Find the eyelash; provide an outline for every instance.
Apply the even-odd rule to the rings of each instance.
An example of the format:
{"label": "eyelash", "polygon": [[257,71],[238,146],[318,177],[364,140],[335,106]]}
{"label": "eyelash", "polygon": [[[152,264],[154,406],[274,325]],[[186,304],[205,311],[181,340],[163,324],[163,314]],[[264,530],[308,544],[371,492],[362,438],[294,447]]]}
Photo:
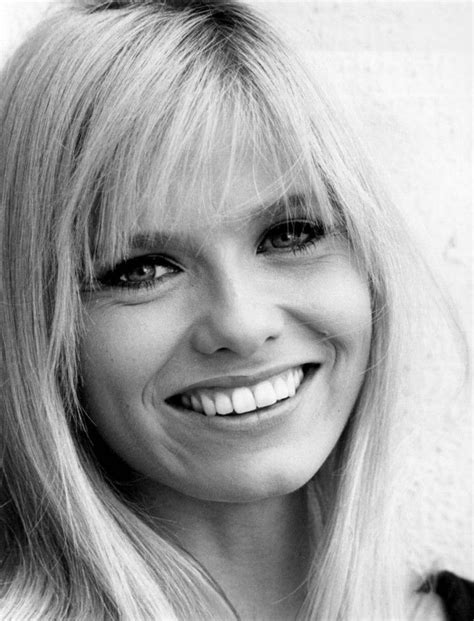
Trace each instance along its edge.
{"label": "eyelash", "polygon": [[[303,242],[294,242],[288,247],[280,248],[281,253],[290,251],[295,255],[301,252],[306,252],[325,236],[325,231],[322,223],[308,220],[288,220],[275,224],[267,231],[257,248],[257,253],[264,253],[263,245],[270,237],[272,233],[285,234],[286,236],[304,233],[312,237]],[[272,244],[274,251],[278,252],[278,248]]]}
{"label": "eyelash", "polygon": [[[99,287],[104,289],[117,288],[134,290],[152,288],[156,286],[158,282],[161,282],[173,273],[179,273],[180,269],[175,263],[163,255],[153,254],[148,254],[123,261],[114,268],[98,279]],[[170,270],[158,278],[134,282],[123,280],[121,278],[135,269],[149,267],[155,268],[162,267]]]}
{"label": "eyelash", "polygon": [[[157,254],[147,254],[122,261],[115,267],[97,279],[98,289],[120,289],[134,291],[153,288],[160,285],[168,276],[181,272],[181,268],[165,256]],[[310,251],[313,246],[325,236],[325,231],[322,223],[306,220],[286,220],[270,227],[266,232],[257,246],[257,254],[265,254],[273,252],[279,254],[290,252],[295,255]],[[150,267],[162,267],[170,270],[159,277],[147,280],[132,282],[120,279],[136,269]],[[289,237],[299,235],[304,234],[309,237],[303,242],[287,240],[289,245],[275,246],[271,241],[272,234],[275,240],[277,235]],[[271,248],[264,248],[267,241],[271,244]]]}

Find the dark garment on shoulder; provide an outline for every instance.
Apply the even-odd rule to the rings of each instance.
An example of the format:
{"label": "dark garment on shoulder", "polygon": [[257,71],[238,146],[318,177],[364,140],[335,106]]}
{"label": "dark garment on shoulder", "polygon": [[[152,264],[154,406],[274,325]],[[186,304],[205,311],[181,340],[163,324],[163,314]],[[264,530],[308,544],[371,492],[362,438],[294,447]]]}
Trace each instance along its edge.
{"label": "dark garment on shoulder", "polygon": [[443,571],[431,577],[425,584],[423,590],[427,591],[432,590],[441,598],[446,616],[447,621],[474,621],[474,582],[468,580],[460,577],[448,571]]}

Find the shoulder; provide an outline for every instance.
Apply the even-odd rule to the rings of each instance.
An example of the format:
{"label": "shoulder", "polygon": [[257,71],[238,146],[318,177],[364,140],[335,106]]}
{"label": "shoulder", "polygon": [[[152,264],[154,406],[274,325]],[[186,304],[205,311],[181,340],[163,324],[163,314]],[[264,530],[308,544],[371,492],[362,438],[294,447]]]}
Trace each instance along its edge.
{"label": "shoulder", "polygon": [[464,578],[460,577],[453,573],[448,571],[443,571],[430,577],[424,584],[421,590],[423,593],[435,595],[441,600],[446,620],[449,621],[473,621],[474,617],[474,582]]}

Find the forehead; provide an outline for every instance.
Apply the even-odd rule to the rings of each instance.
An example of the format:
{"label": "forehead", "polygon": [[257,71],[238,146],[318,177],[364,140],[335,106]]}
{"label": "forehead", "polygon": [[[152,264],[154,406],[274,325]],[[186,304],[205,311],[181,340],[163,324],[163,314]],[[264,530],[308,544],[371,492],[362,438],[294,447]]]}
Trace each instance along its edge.
{"label": "forehead", "polygon": [[235,226],[279,204],[289,206],[287,198],[296,195],[304,197],[297,212],[301,214],[301,205],[308,209],[305,214],[321,217],[324,222],[331,222],[332,212],[322,178],[316,166],[300,155],[306,151],[281,133],[278,141],[271,133],[253,131],[233,115],[219,119],[224,128],[221,133],[204,131],[186,141],[183,135],[173,136],[172,145],[152,144],[145,159],[142,152],[131,149],[136,157],[131,157],[129,150],[119,167],[112,165],[104,176],[107,186],[98,201],[94,217],[84,229],[91,234],[84,246],[86,265],[90,255],[97,264],[111,265],[130,253],[135,238],[157,233],[188,235],[198,228],[207,228],[223,224]]}
{"label": "forehead", "polygon": [[233,225],[256,217],[263,212],[282,210],[286,197],[292,197],[289,206],[295,206],[296,198],[303,195],[303,185],[302,175],[293,176],[281,173],[281,167],[263,157],[258,157],[248,149],[234,158],[225,145],[218,145],[206,162],[207,166],[197,174],[192,165],[192,161],[178,169],[170,183],[166,201],[158,192],[149,196],[148,204],[144,208],[137,221],[137,233],[152,231],[173,231],[177,229],[182,233],[188,234],[199,228],[226,224]]}

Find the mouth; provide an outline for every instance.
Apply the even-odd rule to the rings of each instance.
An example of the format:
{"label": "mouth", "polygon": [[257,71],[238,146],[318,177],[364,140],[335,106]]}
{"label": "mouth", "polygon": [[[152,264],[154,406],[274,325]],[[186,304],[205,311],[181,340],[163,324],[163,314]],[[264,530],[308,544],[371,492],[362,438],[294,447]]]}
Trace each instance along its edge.
{"label": "mouth", "polygon": [[291,400],[297,393],[303,383],[315,372],[319,365],[306,364],[293,367],[252,385],[228,388],[221,387],[217,388],[206,388],[196,389],[178,394],[166,400],[169,405],[209,417],[218,416],[235,416],[259,411],[270,407],[282,401]]}

